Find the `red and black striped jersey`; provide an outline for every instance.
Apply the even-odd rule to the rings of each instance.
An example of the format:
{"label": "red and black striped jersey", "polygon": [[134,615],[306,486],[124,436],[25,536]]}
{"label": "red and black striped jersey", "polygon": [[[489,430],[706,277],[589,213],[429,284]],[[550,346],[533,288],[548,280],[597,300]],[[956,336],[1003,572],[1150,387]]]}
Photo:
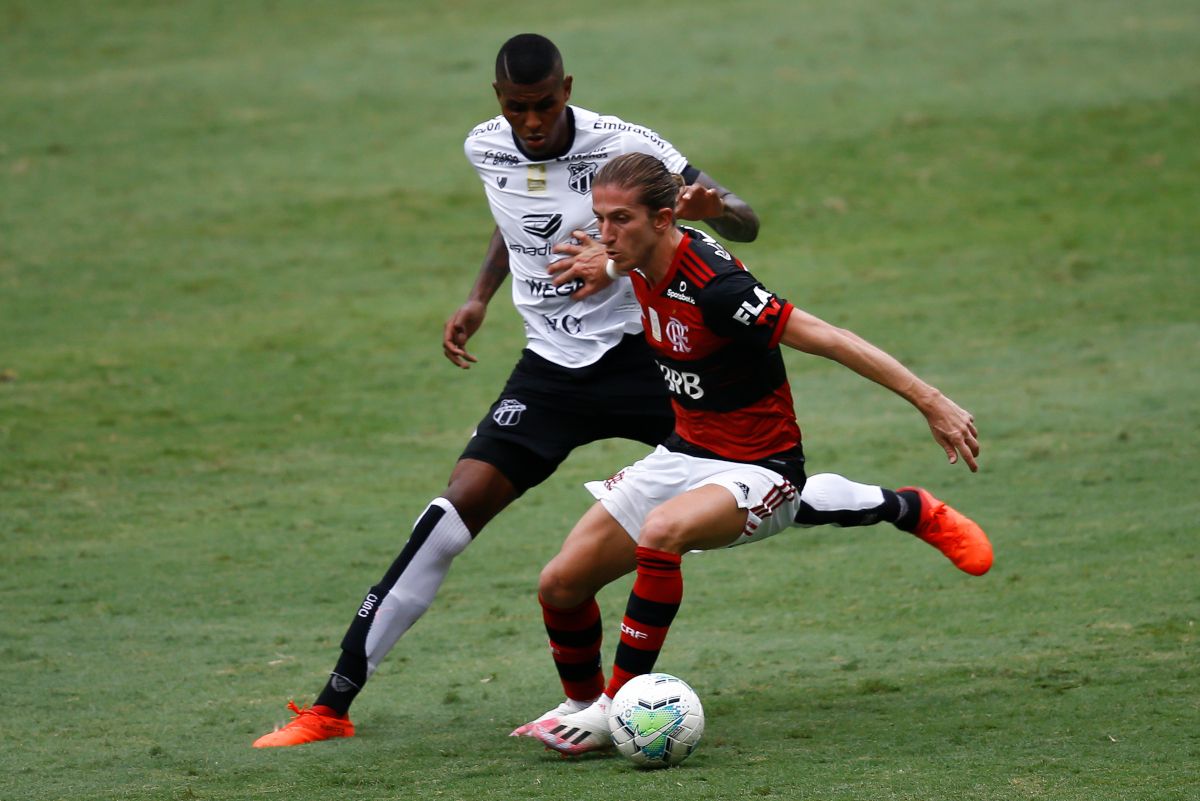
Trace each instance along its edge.
{"label": "red and black striped jersey", "polygon": [[801,438],[779,344],[793,305],[763,287],[740,262],[704,232],[681,226],[684,237],[663,280],[653,287],[638,270],[630,274],[642,312],[644,331],[671,395],[676,418],[675,436],[701,449],[733,461],[754,462],[796,448]]}

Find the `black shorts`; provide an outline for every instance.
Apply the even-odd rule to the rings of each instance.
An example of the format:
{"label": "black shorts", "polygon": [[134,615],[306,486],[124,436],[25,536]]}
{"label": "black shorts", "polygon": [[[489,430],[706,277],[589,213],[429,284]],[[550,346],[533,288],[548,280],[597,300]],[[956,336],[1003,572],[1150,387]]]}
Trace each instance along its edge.
{"label": "black shorts", "polygon": [[525,349],[498,399],[478,425],[476,433],[460,457],[488,462],[506,476],[521,493],[547,479],[575,447],[605,438],[625,438],[657,446],[673,431],[674,418],[663,379],[642,334],[629,334],[592,366],[566,369]]}

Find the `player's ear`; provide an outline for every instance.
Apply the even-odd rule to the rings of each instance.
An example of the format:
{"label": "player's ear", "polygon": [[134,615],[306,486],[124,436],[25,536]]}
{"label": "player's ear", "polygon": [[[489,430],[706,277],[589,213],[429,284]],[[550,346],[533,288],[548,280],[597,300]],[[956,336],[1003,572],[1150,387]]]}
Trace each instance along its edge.
{"label": "player's ear", "polygon": [[667,230],[674,225],[675,217],[673,209],[664,207],[656,211],[654,217],[653,226],[656,231],[662,232]]}
{"label": "player's ear", "polygon": [[562,88],[564,96],[564,102],[569,102],[572,88],[573,76],[569,75],[564,77],[562,84]]}
{"label": "player's ear", "polygon": [[492,84],[497,100],[501,100],[501,91],[500,86],[498,81],[494,81]]}

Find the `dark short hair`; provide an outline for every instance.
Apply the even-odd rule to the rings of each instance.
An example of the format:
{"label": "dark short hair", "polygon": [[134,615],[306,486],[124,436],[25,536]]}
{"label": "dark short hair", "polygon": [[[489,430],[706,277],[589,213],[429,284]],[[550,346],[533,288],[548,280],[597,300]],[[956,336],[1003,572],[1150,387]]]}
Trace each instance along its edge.
{"label": "dark short hair", "polygon": [[669,171],[663,162],[655,156],[643,153],[627,153],[612,160],[599,170],[593,180],[593,189],[599,185],[607,185],[636,190],[638,194],[638,202],[654,211],[664,208],[675,209],[679,189],[684,185],[682,177]]}
{"label": "dark short hair", "polygon": [[553,75],[562,75],[562,59],[558,48],[547,38],[538,34],[525,33],[514,36],[504,43],[497,55],[495,71],[496,80],[525,85],[537,83]]}

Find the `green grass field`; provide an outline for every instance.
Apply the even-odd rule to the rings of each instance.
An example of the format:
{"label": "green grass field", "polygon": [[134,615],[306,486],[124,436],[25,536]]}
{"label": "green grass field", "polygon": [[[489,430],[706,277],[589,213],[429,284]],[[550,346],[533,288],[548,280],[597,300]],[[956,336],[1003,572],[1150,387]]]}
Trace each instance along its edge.
{"label": "green grass field", "polygon": [[[1200,799],[1200,469],[1200,11],[1193,0],[660,2],[554,7],[534,3],[0,2],[0,669],[4,674],[0,799],[637,799]],[[362,593],[383,573],[509,371],[522,341],[518,319],[502,294],[473,345],[478,367],[457,372],[440,356],[441,325],[471,285],[492,224],[477,179],[460,154],[465,131],[496,111],[488,76],[499,43],[530,28],[557,40],[576,79],[574,102],[656,127],[698,165],[748,199],[764,220],[759,241],[734,249],[760,278],[799,305],[880,343],[976,414],[984,441],[981,473],[948,467],[913,409],[833,364],[788,355],[810,466],[888,485],[922,483],[979,519],[995,540],[997,567],[982,580],[962,576],[928,547],[883,528],[796,530],[759,546],[687,559],[687,598],[659,665],[696,686],[709,713],[706,743],[681,769],[642,774],[615,757],[563,761],[505,734],[559,699],[534,596],[537,572],[589,501],[581,482],[609,474],[645,450],[624,441],[591,446],[497,520],[459,560],[432,611],[397,648],[353,709],[359,737],[297,749],[251,750],[250,742],[319,690]],[[610,640],[629,585],[602,595]]]}

